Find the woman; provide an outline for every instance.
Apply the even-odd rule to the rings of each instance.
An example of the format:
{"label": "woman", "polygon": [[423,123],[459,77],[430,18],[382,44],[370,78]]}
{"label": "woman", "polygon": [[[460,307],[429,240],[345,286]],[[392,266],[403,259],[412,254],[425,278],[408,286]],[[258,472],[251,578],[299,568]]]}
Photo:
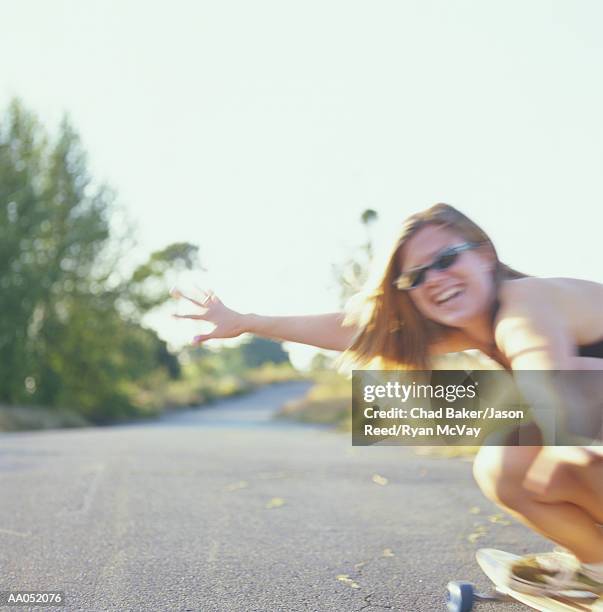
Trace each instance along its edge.
{"label": "woman", "polygon": [[[213,332],[195,337],[195,342],[236,336],[245,332],[344,352],[343,357],[360,367],[429,369],[438,355],[473,349],[480,350],[508,370],[603,370],[603,284],[573,279],[544,279],[528,277],[501,263],[486,232],[450,205],[438,204],[407,219],[376,288],[357,300],[348,312],[319,315],[273,317],[238,313],[226,307],[211,291],[203,301],[195,302],[198,311],[180,318],[207,320],[215,325]],[[486,495],[522,521],[574,554],[552,553],[526,557],[513,568],[509,585],[519,590],[564,589],[586,589],[603,592],[603,496],[603,453],[595,447],[551,447],[543,444],[544,429],[540,425],[532,446],[482,447],[475,461],[474,472],[477,482]]]}

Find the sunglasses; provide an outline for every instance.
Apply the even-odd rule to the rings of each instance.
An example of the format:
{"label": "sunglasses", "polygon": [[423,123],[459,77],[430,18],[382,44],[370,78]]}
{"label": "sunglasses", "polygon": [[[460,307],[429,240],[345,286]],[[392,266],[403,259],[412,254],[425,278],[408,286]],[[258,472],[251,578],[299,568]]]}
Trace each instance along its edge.
{"label": "sunglasses", "polygon": [[460,254],[465,251],[480,247],[479,243],[469,242],[446,248],[439,253],[431,264],[424,266],[415,268],[401,274],[394,282],[394,286],[400,290],[407,290],[414,289],[420,286],[425,280],[427,273],[430,269],[439,270],[444,270],[449,268],[455,264]]}

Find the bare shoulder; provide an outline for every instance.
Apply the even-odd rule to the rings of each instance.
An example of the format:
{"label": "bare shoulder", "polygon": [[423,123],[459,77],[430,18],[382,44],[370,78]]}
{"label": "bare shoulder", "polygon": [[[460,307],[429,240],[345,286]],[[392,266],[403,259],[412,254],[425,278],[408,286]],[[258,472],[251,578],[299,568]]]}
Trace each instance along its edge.
{"label": "bare shoulder", "polygon": [[559,301],[555,295],[556,289],[546,279],[533,277],[515,279],[501,282],[498,293],[499,307],[494,323],[494,332],[497,345],[501,348],[502,341],[510,335],[525,335],[525,328],[535,326],[540,327],[548,321],[561,318],[558,309]]}
{"label": "bare shoulder", "polygon": [[603,334],[603,319],[602,315],[603,295],[603,284],[575,278],[549,278],[530,277],[504,281],[499,290],[500,307],[495,325],[498,334],[515,325],[522,319],[531,321],[531,325],[541,329],[550,326],[565,328],[576,344],[589,343]]}
{"label": "bare shoulder", "polygon": [[551,279],[535,277],[528,277],[526,278],[507,280],[503,281],[499,287],[498,296],[500,307],[497,319],[507,314],[529,311],[533,308],[546,308],[550,305],[555,303],[556,300],[553,295],[558,289],[549,282]]}
{"label": "bare shoulder", "polygon": [[502,281],[499,291],[499,298],[502,306],[508,307],[513,306],[518,307],[536,305],[542,306],[558,304],[561,308],[565,301],[603,300],[603,284],[582,279],[558,277],[551,278],[533,277],[528,277],[517,279]]}

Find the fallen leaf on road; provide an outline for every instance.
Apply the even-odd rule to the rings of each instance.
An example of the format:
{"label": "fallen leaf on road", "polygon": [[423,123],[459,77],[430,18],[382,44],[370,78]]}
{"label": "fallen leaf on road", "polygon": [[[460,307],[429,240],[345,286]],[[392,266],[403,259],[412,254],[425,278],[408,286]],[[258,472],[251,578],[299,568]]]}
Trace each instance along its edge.
{"label": "fallen leaf on road", "polygon": [[356,589],[360,588],[360,586],[346,574],[341,574],[336,576],[337,580],[338,580],[346,584],[352,588],[356,588]]}
{"label": "fallen leaf on road", "polygon": [[388,479],[378,474],[374,474],[372,477],[372,481],[379,485],[383,486],[387,485],[388,481]]}
{"label": "fallen leaf on road", "polygon": [[249,485],[247,481],[237,481],[239,482],[232,483],[228,485],[225,487],[227,491],[234,491],[240,489],[245,488]]}
{"label": "fallen leaf on road", "polygon": [[283,506],[285,504],[285,500],[283,498],[275,497],[268,501],[265,507],[268,508],[274,508]]}
{"label": "fallen leaf on road", "polygon": [[17,536],[20,537],[28,537],[32,534],[29,532],[25,532],[13,531],[15,530],[0,528],[0,533]]}
{"label": "fallen leaf on road", "polygon": [[467,538],[469,542],[474,543],[479,539],[485,535],[486,535],[487,531],[486,527],[484,526],[478,526],[473,533],[470,534]]}
{"label": "fallen leaf on road", "polygon": [[500,513],[499,514],[495,514],[488,517],[490,522],[499,524],[504,526],[505,525],[510,525],[511,523],[506,517],[504,514]]}
{"label": "fallen leaf on road", "polygon": [[483,537],[484,533],[480,532],[476,532],[471,534],[468,536],[468,541],[472,543],[475,543],[479,538]]}
{"label": "fallen leaf on road", "polygon": [[479,507],[475,506],[474,506],[469,509],[469,513],[474,514],[479,514],[481,511]]}
{"label": "fallen leaf on road", "polygon": [[383,551],[383,556],[386,557],[393,557],[395,556],[391,549],[389,548],[385,548]]}
{"label": "fallen leaf on road", "polygon": [[258,477],[262,479],[273,479],[284,478],[286,477],[286,473],[281,471],[282,472],[262,472],[258,474]]}

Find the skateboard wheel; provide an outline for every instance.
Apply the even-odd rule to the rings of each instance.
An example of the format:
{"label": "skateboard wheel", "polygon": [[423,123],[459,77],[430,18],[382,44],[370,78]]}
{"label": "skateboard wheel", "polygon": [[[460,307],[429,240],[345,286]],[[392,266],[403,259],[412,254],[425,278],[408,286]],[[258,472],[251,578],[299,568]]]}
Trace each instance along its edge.
{"label": "skateboard wheel", "polygon": [[448,582],[447,591],[447,607],[450,612],[468,612],[473,609],[474,595],[474,586],[471,582],[457,581]]}

